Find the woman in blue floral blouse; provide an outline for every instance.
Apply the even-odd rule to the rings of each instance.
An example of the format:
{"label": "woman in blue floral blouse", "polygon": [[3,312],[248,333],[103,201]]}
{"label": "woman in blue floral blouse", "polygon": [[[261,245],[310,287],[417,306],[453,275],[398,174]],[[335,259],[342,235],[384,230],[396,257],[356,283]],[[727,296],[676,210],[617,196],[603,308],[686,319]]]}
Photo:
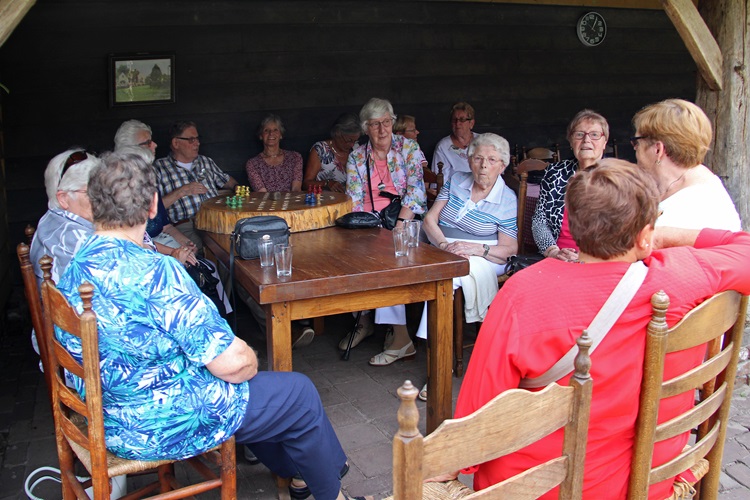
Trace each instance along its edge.
{"label": "woman in blue floral blouse", "polygon": [[[416,141],[392,133],[392,127],[396,116],[389,101],[373,97],[364,106],[359,114],[362,130],[370,138],[366,143],[355,148],[349,156],[347,167],[346,192],[353,199],[353,211],[380,211],[390,204],[392,195],[401,196],[401,208],[396,227],[402,227],[404,222],[422,215],[426,209],[426,197],[423,179],[422,163],[425,158]],[[386,366],[400,359],[412,357],[417,353],[406,329],[405,307],[401,305],[376,310],[374,322],[393,325],[394,335],[386,338],[383,352],[373,357],[369,363],[374,366]],[[374,327],[372,316],[366,313],[361,316],[360,322],[355,330],[352,346],[356,346],[366,337],[373,333]],[[345,350],[349,339],[349,335],[340,342],[339,347]]]}

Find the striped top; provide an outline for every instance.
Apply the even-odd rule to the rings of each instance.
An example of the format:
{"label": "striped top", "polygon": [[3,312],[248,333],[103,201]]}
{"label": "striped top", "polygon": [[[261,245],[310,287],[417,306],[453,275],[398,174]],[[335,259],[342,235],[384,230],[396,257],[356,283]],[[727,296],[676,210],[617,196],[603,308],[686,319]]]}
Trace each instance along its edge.
{"label": "striped top", "polygon": [[447,204],[441,211],[439,218],[439,226],[458,229],[464,232],[481,237],[495,235],[502,233],[512,238],[517,238],[517,198],[513,191],[506,186],[501,176],[498,176],[496,183],[486,198],[476,203],[470,200],[473,181],[473,174],[469,172],[456,172],[444,186],[438,196],[436,200],[447,200]]}

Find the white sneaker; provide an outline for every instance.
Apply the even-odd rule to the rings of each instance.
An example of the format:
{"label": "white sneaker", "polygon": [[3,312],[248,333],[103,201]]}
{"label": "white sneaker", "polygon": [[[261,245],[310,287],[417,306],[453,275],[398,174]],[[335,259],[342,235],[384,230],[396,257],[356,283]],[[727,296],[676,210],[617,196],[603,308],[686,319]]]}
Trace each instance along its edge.
{"label": "white sneaker", "polygon": [[[354,338],[351,347],[353,348],[357,346],[363,340],[368,337],[374,333],[374,323],[369,322],[364,324],[360,322],[356,325],[354,333]],[[351,331],[339,342],[338,347],[340,350],[345,351],[347,348],[349,340],[351,336]]]}

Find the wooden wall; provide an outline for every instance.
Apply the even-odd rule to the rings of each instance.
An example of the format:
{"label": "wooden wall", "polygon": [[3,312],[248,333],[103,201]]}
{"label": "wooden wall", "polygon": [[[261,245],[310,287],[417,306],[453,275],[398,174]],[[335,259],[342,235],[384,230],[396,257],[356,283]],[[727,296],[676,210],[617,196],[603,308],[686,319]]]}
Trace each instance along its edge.
{"label": "wooden wall", "polygon": [[[12,90],[4,99],[8,214],[12,246],[23,237],[24,224],[37,221],[46,208],[42,173],[50,157],[77,143],[102,151],[111,148],[114,132],[123,119],[138,118],[153,126],[159,157],[167,154],[166,130],[175,119],[196,120],[203,138],[202,151],[244,183],[244,162],[261,150],[254,131],[263,114],[274,111],[285,120],[287,134],[281,146],[302,152],[305,158],[312,143],[324,137],[338,113],[358,110],[370,96],[390,98],[397,112],[416,115],[423,150],[430,156],[436,142],[449,131],[448,111],[453,102],[466,99],[477,109],[477,130],[500,133],[513,144],[544,145],[564,142],[565,126],[574,113],[584,107],[594,108],[609,118],[613,137],[624,143],[631,134],[630,118],[644,104],[668,97],[695,98],[695,65],[663,11],[432,1],[207,1],[39,0],[0,51],[0,80]],[[168,105],[108,108],[107,54],[112,53],[175,51],[177,102]],[[607,40],[598,48],[585,48],[575,34],[576,19],[591,9],[603,14],[608,24]]]}

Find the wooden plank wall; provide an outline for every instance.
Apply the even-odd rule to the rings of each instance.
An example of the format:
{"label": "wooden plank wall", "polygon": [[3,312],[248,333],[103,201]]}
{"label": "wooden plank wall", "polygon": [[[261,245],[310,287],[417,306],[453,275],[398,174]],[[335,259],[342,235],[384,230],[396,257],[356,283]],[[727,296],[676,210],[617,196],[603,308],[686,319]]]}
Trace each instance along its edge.
{"label": "wooden plank wall", "polygon": [[[477,130],[497,132],[514,144],[540,145],[563,144],[567,122],[578,109],[591,106],[609,118],[615,139],[627,142],[632,114],[643,105],[667,97],[695,97],[695,65],[663,11],[596,8],[608,21],[608,37],[601,47],[587,49],[576,39],[575,21],[590,8],[456,2],[400,1],[206,1],[39,0],[0,51],[0,80],[12,90],[4,100],[7,183],[12,248],[22,239],[25,223],[37,221],[46,208],[42,174],[49,158],[75,143],[103,151],[111,147],[115,130],[124,119],[138,118],[152,125],[160,156],[167,154],[166,130],[175,119],[196,120],[203,139],[201,150],[243,183],[245,160],[261,151],[254,132],[261,117],[271,111],[282,116],[288,131],[281,146],[302,152],[305,158],[312,143],[325,137],[334,118],[343,111],[357,111],[372,95],[390,98],[398,112],[417,116],[421,146],[430,157],[435,143],[449,132],[448,109],[456,101],[467,100],[477,108]],[[168,105],[108,108],[107,59],[108,53],[175,51],[176,55],[177,103]]]}

